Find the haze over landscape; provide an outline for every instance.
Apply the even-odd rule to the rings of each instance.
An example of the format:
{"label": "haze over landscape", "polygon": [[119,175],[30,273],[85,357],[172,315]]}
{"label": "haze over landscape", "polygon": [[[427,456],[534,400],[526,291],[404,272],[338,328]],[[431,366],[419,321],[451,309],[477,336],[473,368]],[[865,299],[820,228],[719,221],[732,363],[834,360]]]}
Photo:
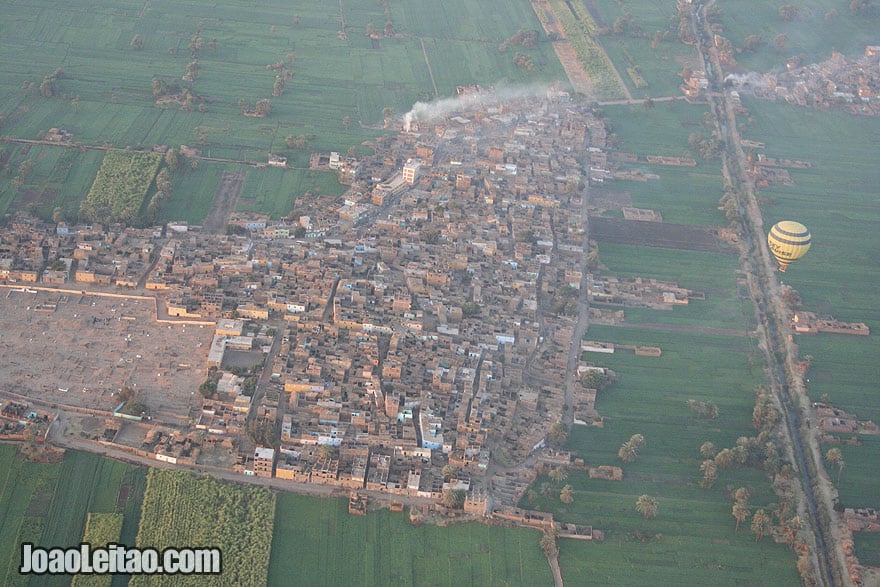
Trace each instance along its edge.
{"label": "haze over landscape", "polygon": [[[880,584],[880,427],[877,285],[880,281],[880,7],[870,0],[791,2],[596,0],[364,0],[185,3],[162,0],[0,1],[0,553],[0,584],[415,585]],[[26,548],[79,548],[80,543],[147,549],[212,548],[223,554],[219,575],[27,573]]]}

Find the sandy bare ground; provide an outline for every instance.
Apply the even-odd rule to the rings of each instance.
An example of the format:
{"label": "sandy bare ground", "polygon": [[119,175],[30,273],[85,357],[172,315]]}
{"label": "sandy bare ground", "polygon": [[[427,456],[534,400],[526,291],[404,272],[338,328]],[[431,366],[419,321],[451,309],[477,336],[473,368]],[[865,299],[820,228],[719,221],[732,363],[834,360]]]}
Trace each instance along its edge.
{"label": "sandy bare ground", "polygon": [[194,325],[157,323],[155,299],[138,296],[109,297],[82,292],[37,290],[3,287],[0,293],[0,376],[11,391],[53,403],[100,410],[112,410],[119,404],[118,394],[124,385],[137,389],[140,399],[155,411],[168,414],[172,420],[187,418],[198,386],[204,378],[203,367],[213,332],[211,328]]}
{"label": "sandy bare ground", "polygon": [[557,21],[548,2],[534,1],[531,4],[547,34],[555,34],[560,40],[552,43],[555,52],[565,72],[574,91],[587,95],[593,95],[592,87],[589,77],[580,64],[573,48],[565,38],[564,31]]}
{"label": "sandy bare ground", "polygon": [[204,229],[210,232],[219,233],[224,232],[228,219],[235,210],[244,181],[247,170],[240,170],[233,172],[224,172],[219,185],[215,193],[210,212],[203,224]]}

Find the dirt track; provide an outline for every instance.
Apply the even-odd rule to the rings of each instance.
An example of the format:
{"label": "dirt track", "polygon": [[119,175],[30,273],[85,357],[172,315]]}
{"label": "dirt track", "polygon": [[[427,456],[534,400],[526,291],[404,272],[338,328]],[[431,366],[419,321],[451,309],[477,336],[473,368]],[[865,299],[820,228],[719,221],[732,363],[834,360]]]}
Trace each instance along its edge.
{"label": "dirt track", "polygon": [[214,196],[211,209],[203,224],[204,230],[218,234],[224,232],[228,219],[235,210],[244,181],[247,170],[239,170],[234,172],[224,172]]}

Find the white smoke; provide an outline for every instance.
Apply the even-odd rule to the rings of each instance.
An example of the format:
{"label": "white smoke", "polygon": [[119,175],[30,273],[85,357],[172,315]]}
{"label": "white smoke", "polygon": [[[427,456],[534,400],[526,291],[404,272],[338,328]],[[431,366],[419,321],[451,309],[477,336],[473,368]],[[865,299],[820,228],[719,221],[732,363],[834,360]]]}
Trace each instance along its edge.
{"label": "white smoke", "polygon": [[470,110],[490,102],[499,103],[506,101],[544,96],[551,86],[547,84],[532,84],[527,86],[495,87],[494,92],[490,89],[467,93],[457,97],[445,98],[429,102],[416,102],[410,111],[404,115],[404,130],[409,133],[413,121],[429,120],[443,117],[454,112],[465,110]]}
{"label": "white smoke", "polygon": [[732,73],[726,76],[724,80],[726,86],[733,87],[746,88],[750,86],[754,88],[767,86],[771,81],[769,74],[761,74],[754,72],[749,72],[745,74],[738,74]]}

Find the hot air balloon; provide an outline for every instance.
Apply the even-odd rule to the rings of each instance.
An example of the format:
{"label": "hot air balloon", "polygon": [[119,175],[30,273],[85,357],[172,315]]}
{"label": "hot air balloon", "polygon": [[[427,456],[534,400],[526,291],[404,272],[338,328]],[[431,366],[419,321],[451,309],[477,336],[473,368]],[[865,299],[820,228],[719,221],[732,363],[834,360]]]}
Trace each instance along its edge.
{"label": "hot air balloon", "polygon": [[810,248],[811,242],[811,233],[803,224],[793,221],[779,221],[770,229],[768,236],[768,244],[771,251],[778,262],[780,271],[785,272],[788,265],[792,262],[804,256]]}

